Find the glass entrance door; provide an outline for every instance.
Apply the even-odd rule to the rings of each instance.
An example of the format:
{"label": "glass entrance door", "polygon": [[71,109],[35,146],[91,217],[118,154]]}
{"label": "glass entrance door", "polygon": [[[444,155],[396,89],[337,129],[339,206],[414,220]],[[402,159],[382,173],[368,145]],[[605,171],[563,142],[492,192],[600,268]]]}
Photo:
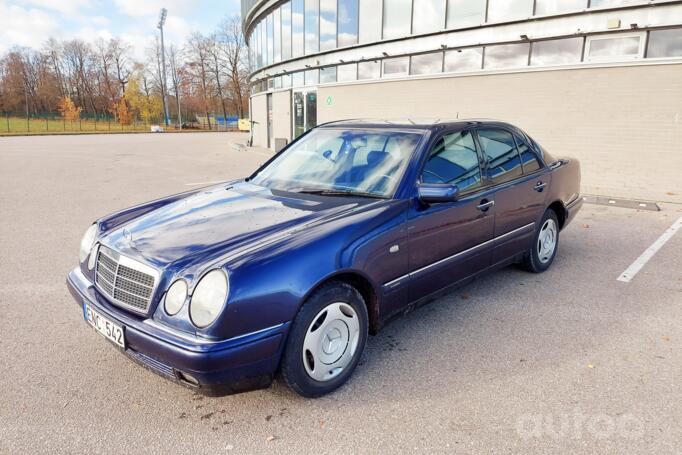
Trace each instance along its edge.
{"label": "glass entrance door", "polygon": [[307,91],[297,91],[293,93],[294,129],[293,133],[295,138],[299,136],[309,129],[315,127],[317,123],[317,95],[315,90],[311,90]]}

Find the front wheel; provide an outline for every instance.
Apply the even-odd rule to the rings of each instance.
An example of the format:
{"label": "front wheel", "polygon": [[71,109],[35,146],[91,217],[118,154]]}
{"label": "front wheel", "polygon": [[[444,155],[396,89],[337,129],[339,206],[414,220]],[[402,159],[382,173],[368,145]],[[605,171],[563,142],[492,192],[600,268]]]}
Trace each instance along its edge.
{"label": "front wheel", "polygon": [[293,390],[304,397],[318,397],[331,392],[346,382],[358,364],[366,343],[368,332],[368,316],[366,306],[359,292],[351,286],[342,282],[332,282],[322,287],[306,300],[293,323],[284,352],[280,373],[283,380]]}
{"label": "front wheel", "polygon": [[533,244],[530,249],[525,255],[523,263],[524,268],[535,273],[541,273],[548,269],[556,256],[559,238],[559,226],[556,214],[552,209],[547,209],[535,234]]}

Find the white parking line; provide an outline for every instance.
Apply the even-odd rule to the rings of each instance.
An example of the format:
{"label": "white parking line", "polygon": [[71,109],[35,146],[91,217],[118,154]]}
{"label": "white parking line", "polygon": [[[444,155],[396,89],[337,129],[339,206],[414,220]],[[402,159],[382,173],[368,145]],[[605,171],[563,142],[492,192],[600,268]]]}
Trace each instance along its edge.
{"label": "white parking line", "polygon": [[190,183],[186,183],[185,186],[192,186],[207,185],[211,185],[221,183],[225,180],[221,180],[219,181],[200,182]]}
{"label": "white parking line", "polygon": [[680,217],[646,250],[616,279],[619,281],[629,283],[641,269],[655,254],[682,226],[682,217]]}

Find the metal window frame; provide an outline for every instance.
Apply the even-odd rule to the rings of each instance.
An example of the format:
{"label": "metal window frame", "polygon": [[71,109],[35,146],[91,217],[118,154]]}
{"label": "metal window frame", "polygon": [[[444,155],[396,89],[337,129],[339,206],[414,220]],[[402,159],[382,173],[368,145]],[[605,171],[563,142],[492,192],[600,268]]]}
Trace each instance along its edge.
{"label": "metal window frame", "polygon": [[[644,59],[644,53],[646,44],[646,37],[648,30],[641,30],[643,31],[617,33],[619,32],[587,35],[586,38],[583,62],[591,63],[616,62],[639,60]],[[639,38],[639,46],[637,54],[632,56],[622,55],[590,58],[590,53],[592,42],[596,41],[628,38],[635,37]]]}
{"label": "metal window frame", "polygon": [[441,67],[440,73],[444,72],[443,71],[444,65],[444,59],[445,49],[440,49],[440,50],[420,52],[411,54],[409,56],[410,61],[409,68],[409,76],[416,75],[440,74],[439,72],[433,73],[427,73],[413,74],[412,71],[413,67],[412,62],[413,58],[417,56],[436,54],[440,53]]}

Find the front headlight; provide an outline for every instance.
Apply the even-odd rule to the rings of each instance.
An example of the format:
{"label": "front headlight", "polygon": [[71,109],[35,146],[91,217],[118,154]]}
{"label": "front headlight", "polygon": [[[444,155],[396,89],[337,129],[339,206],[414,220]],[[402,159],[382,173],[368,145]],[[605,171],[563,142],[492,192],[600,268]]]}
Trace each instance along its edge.
{"label": "front headlight", "polygon": [[167,314],[172,316],[178,313],[186,300],[188,288],[186,282],[183,280],[176,280],[168,290],[165,296],[164,303],[165,310]]}
{"label": "front headlight", "polygon": [[84,262],[91,250],[95,241],[98,230],[96,222],[88,228],[83,237],[80,244],[79,258],[81,263]]}
{"label": "front headlight", "polygon": [[226,273],[223,270],[217,269],[205,274],[194,290],[191,298],[189,310],[192,323],[199,328],[203,328],[213,323],[220,313],[226,301],[229,287]]}

